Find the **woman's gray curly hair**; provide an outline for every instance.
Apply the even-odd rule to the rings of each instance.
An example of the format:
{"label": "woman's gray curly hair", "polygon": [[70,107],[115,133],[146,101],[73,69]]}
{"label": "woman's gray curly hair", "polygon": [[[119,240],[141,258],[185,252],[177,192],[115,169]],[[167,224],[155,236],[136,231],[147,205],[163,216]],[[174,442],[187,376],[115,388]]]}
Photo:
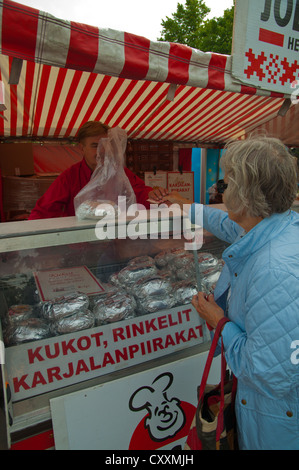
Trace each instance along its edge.
{"label": "woman's gray curly hair", "polygon": [[231,142],[227,144],[225,153],[221,159],[221,165],[226,175],[228,186],[225,192],[225,203],[228,209],[236,213],[245,212],[250,216],[266,218],[275,213],[282,213],[289,209],[293,203],[297,192],[297,174],[294,159],[285,146],[279,139],[268,137],[258,137],[244,140]]}

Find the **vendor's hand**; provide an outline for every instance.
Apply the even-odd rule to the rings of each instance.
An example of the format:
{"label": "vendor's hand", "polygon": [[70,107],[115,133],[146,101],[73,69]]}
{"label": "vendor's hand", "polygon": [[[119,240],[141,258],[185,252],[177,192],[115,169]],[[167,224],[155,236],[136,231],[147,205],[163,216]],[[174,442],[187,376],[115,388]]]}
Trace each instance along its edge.
{"label": "vendor's hand", "polygon": [[214,299],[214,295],[210,294],[207,299],[203,292],[198,292],[198,294],[193,297],[191,302],[197,311],[200,317],[206,321],[213,329],[217,327],[219,320],[224,317],[224,312],[217,304]]}
{"label": "vendor's hand", "polygon": [[172,191],[167,197],[167,199],[170,203],[174,204],[175,203],[179,204],[181,208],[184,205],[192,204],[192,201],[183,197],[182,197],[180,193],[176,191]]}
{"label": "vendor's hand", "polygon": [[157,203],[166,201],[169,193],[170,192],[166,189],[161,187],[157,187],[148,193],[148,199],[150,199],[156,201],[157,201]]}

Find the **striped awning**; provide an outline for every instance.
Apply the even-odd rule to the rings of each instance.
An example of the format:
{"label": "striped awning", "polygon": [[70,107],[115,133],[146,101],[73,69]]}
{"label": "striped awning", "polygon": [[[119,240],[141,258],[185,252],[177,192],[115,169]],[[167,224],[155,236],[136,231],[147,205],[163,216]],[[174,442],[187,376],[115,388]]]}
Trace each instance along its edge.
{"label": "striped awning", "polygon": [[0,79],[4,84],[6,110],[0,114],[0,138],[61,139],[73,139],[79,127],[87,120],[99,120],[111,126],[118,126],[126,130],[130,139],[170,140],[180,142],[193,142],[207,144],[222,144],[232,138],[241,138],[263,124],[275,118],[284,101],[284,95],[271,93],[246,86],[233,79],[231,72],[231,56],[202,52],[183,45],[163,42],[153,42],[145,38],[124,32],[90,26],[58,19],[47,13],[7,0],[0,0]]}

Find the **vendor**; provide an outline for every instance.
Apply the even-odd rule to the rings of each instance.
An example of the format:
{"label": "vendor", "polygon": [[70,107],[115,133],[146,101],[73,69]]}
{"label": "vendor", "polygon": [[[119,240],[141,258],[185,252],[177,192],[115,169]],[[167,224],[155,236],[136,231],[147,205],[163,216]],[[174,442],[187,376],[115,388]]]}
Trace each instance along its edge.
{"label": "vendor", "polygon": [[[98,143],[101,138],[107,137],[109,126],[96,121],[88,121],[79,130],[77,136],[79,147],[83,155],[83,159],[64,171],[51,185],[45,193],[37,202],[28,219],[30,220],[72,216],[75,216],[74,199],[79,192],[90,180],[93,172],[97,165],[97,151]],[[138,177],[128,169],[124,168],[125,173],[128,178],[136,196],[136,202],[149,209],[149,204],[148,199],[154,200],[158,202],[163,200],[163,196],[167,195],[168,191],[163,188],[154,189],[145,185],[144,181]]]}

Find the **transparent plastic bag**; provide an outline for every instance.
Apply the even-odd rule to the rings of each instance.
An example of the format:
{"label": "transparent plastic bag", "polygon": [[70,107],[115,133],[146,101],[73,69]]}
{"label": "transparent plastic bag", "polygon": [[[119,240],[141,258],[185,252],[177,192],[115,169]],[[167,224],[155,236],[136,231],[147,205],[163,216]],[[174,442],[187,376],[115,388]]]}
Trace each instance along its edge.
{"label": "transparent plastic bag", "polygon": [[107,215],[116,215],[119,213],[118,198],[120,196],[126,197],[126,207],[136,203],[136,197],[128,178],[124,170],[124,158],[127,142],[127,133],[122,129],[117,127],[108,130],[108,135],[104,138],[100,138],[97,151],[97,165],[88,184],[78,193],[74,200],[75,213],[79,219],[92,218],[98,219]]}

